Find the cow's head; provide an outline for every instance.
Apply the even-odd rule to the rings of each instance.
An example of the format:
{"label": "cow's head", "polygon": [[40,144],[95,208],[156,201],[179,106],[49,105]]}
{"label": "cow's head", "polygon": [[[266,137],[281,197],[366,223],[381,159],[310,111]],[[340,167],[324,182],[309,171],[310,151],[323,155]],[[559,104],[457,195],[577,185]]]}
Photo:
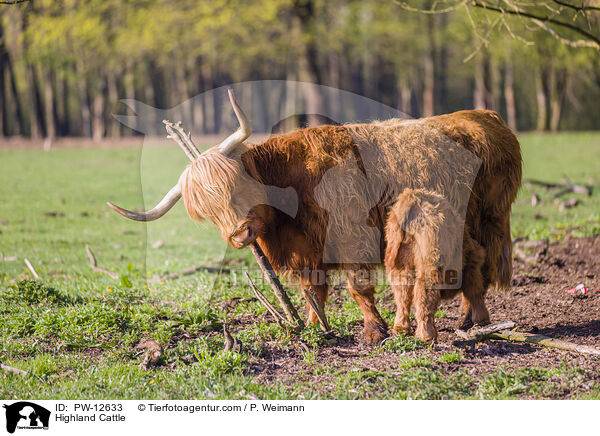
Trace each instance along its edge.
{"label": "cow's head", "polygon": [[140,213],[123,209],[109,202],[108,205],[123,216],[136,221],[152,221],[164,216],[182,197],[189,216],[196,220],[209,219],[216,225],[225,239],[236,248],[240,248],[251,243],[264,232],[264,224],[271,210],[263,205],[267,204],[265,187],[248,175],[240,157],[248,148],[242,143],[252,134],[252,125],[236,101],[233,92],[229,89],[229,98],[240,125],[239,129],[219,144],[202,153],[192,146],[191,142],[177,141],[191,161],[181,175],[178,182],[152,210]]}

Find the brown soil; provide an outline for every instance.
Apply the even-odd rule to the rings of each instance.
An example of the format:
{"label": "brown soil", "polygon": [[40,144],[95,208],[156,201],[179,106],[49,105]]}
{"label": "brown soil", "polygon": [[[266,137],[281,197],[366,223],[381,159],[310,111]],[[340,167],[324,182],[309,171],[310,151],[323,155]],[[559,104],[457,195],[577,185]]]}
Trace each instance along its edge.
{"label": "brown soil", "polygon": [[[487,301],[492,323],[508,320],[516,321],[519,331],[540,334],[600,348],[600,293],[594,292],[600,289],[600,236],[592,238],[568,238],[558,243],[532,242],[517,242],[515,246],[514,273],[510,291],[489,291]],[[566,366],[570,368],[579,367],[586,373],[580,385],[557,395],[562,399],[588,391],[600,385],[600,358],[531,344],[491,340],[478,343],[473,347],[454,343],[459,339],[454,332],[454,326],[459,316],[459,298],[443,303],[447,315],[435,321],[439,331],[438,343],[431,349],[424,349],[404,354],[408,357],[427,356],[434,359],[445,352],[463,350],[464,358],[461,362],[440,365],[446,373],[465,369],[474,377],[496,371],[500,368],[509,371],[522,367],[557,368]],[[400,359],[397,353],[370,353],[370,348],[361,343],[361,322],[354,326],[354,340],[336,339],[332,345],[321,347],[316,362],[309,372],[301,356],[301,346],[297,350],[273,351],[265,358],[265,364],[256,365],[252,370],[262,382],[283,381],[293,387],[301,381],[325,386],[332,381],[315,369],[321,366],[333,366],[340,369],[361,367],[374,370],[394,371]],[[334,311],[347,296],[345,292],[333,290],[328,311]],[[570,296],[565,290],[576,287],[580,283],[585,283],[589,292],[587,296]],[[387,294],[378,304],[393,310],[393,299]]]}

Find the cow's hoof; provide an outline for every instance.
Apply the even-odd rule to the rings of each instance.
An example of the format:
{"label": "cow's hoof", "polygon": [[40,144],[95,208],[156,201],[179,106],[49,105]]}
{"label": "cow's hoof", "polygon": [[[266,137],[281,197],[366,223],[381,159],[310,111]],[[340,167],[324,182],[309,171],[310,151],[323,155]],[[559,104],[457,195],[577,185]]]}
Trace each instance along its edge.
{"label": "cow's hoof", "polygon": [[467,331],[474,326],[474,324],[472,320],[472,312],[470,308],[469,309],[469,310],[461,316],[458,320],[456,324],[456,328],[459,330]]}
{"label": "cow's hoof", "polygon": [[388,337],[388,327],[384,324],[372,323],[365,326],[364,330],[365,344],[374,346],[380,344],[384,339]]}
{"label": "cow's hoof", "polygon": [[407,326],[402,326],[398,325],[398,326],[395,325],[392,330],[392,334],[394,335],[401,334],[410,335],[412,330],[410,324]]}
{"label": "cow's hoof", "polygon": [[473,313],[472,320],[474,325],[481,326],[489,325],[490,323],[490,318],[489,314],[487,310],[485,310],[481,312],[483,313],[477,313],[475,310]]}
{"label": "cow's hoof", "polygon": [[459,319],[456,324],[456,328],[459,330],[467,331],[474,326],[474,322],[470,318],[460,319]]}
{"label": "cow's hoof", "polygon": [[435,328],[433,327],[429,327],[431,328],[417,328],[415,333],[415,337],[420,340],[426,342],[432,343],[436,342],[437,338],[437,332]]}

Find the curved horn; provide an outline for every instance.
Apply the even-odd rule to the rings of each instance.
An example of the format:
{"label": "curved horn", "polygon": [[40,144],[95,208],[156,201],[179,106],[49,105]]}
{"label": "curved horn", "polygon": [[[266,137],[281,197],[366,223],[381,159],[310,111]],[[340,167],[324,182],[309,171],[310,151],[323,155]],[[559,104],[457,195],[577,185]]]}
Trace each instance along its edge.
{"label": "curved horn", "polygon": [[132,220],[139,221],[152,221],[161,217],[169,211],[177,202],[181,197],[181,192],[179,186],[175,185],[154,208],[146,212],[141,213],[125,210],[107,201],[107,205],[123,216]]}
{"label": "curved horn", "polygon": [[223,141],[218,147],[220,152],[224,154],[228,154],[232,151],[252,134],[252,127],[250,122],[236,100],[232,89],[228,89],[228,93],[231,104],[232,105],[240,126],[237,130]]}

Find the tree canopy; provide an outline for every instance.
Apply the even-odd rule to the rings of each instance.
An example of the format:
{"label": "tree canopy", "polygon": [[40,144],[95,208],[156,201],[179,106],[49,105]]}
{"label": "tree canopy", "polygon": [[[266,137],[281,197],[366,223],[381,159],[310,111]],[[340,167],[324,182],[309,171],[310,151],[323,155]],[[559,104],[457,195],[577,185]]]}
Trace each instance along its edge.
{"label": "tree canopy", "polygon": [[[364,95],[418,117],[472,108],[497,109],[516,130],[594,129],[600,125],[597,102],[600,97],[600,7],[592,1],[552,0],[533,2],[502,0],[415,1],[331,0],[128,0],[33,0],[11,5],[0,5],[0,125],[3,136],[92,136],[96,139],[134,134],[131,130],[117,124],[110,114],[127,110],[118,101],[130,97],[163,108],[177,105],[199,93],[232,82],[268,79],[311,81]],[[220,131],[219,112],[203,118],[202,129],[205,133]],[[216,109],[205,105],[190,109],[210,113]]]}

